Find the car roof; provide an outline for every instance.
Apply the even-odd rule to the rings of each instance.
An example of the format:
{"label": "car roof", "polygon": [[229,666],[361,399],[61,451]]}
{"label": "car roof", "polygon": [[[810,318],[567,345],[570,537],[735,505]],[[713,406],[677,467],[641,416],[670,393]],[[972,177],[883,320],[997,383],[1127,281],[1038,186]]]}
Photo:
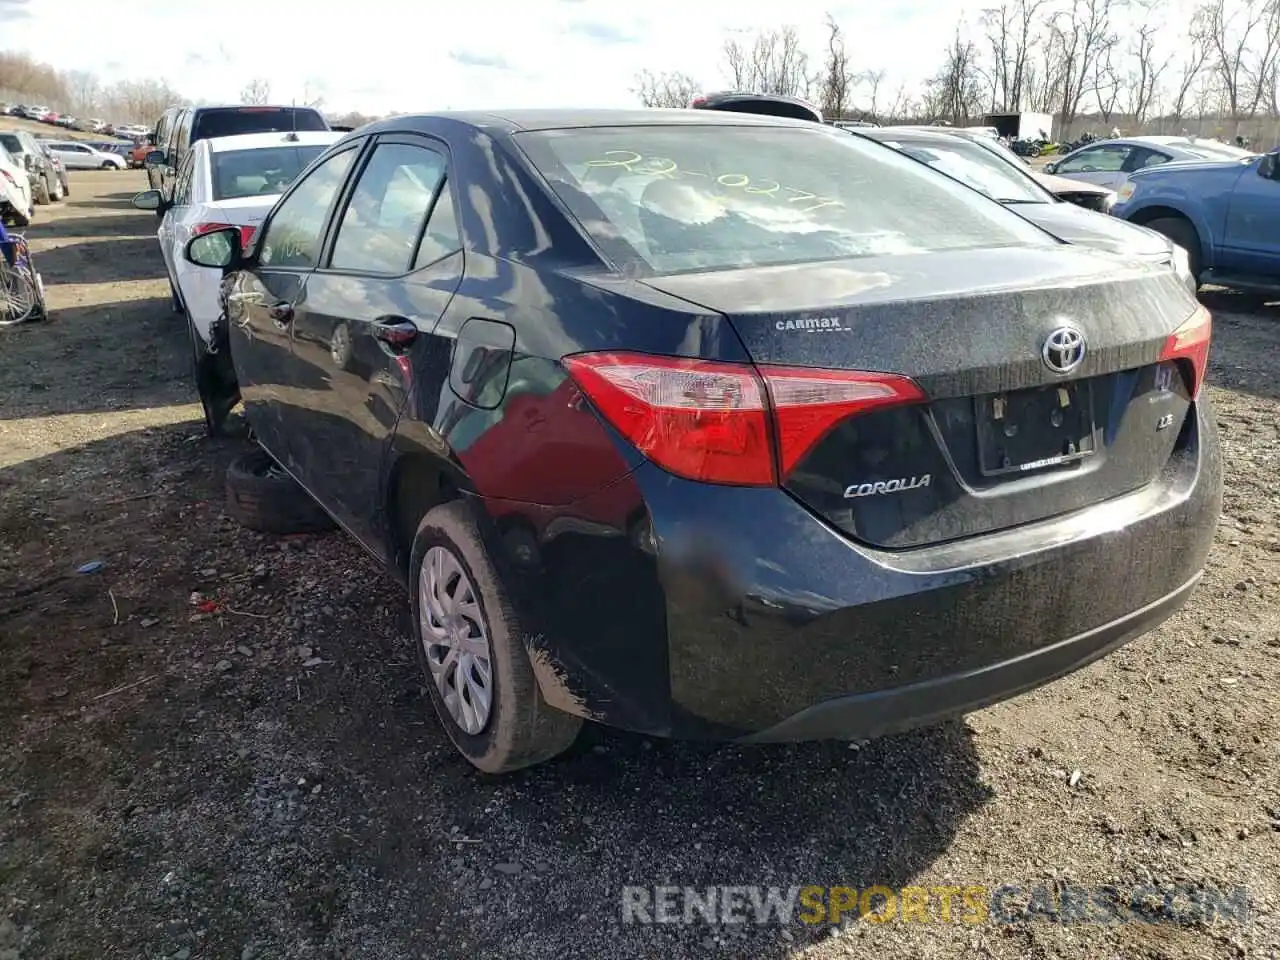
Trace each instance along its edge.
{"label": "car roof", "polygon": [[398,130],[429,129],[435,121],[453,121],[491,133],[508,133],[560,129],[582,129],[625,126],[768,126],[810,129],[820,126],[812,122],[782,117],[712,110],[640,108],[625,109],[567,109],[542,108],[481,111],[453,111],[437,113],[401,115],[376,122],[360,129],[361,134]]}
{"label": "car roof", "polygon": [[337,142],[344,134],[333,131],[299,131],[295,134],[277,131],[273,132],[243,134],[205,139],[197,142],[205,144],[210,153],[217,153],[236,150],[263,149],[291,145],[327,145]]}

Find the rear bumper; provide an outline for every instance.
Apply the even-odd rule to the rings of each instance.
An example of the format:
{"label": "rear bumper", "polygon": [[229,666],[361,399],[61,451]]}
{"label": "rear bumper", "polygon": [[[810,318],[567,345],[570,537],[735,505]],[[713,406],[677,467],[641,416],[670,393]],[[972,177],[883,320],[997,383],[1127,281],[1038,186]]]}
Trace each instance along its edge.
{"label": "rear bumper", "polygon": [[834,698],[805,709],[763,731],[741,738],[749,742],[768,742],[865,738],[883,735],[961,715],[1030,690],[1082,668],[1159,625],[1184,604],[1201,577],[1199,573],[1183,586],[1128,616],[1081,634],[1005,661],[935,680],[879,692]]}
{"label": "rear bumper", "polygon": [[679,480],[646,463],[606,490],[563,509],[489,503],[491,513],[523,516],[522,543],[537,542],[536,562],[519,565],[513,578],[534,628],[527,636],[545,698],[555,706],[594,720],[654,735],[725,740],[857,739],[922,724],[1001,700],[1070,672],[1159,624],[1185,601],[1203,569],[1221,509],[1222,479],[1216,430],[1204,399],[1198,401],[1179,449],[1157,481],[1135,492],[1054,519],[931,547],[892,551],[866,547],[840,534],[782,490],[718,487]]}

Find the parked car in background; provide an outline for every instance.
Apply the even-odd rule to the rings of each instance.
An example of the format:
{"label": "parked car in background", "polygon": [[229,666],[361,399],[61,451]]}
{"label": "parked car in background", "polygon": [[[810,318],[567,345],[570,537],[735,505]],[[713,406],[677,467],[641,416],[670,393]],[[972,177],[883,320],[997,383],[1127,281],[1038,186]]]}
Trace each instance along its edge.
{"label": "parked car in background", "polygon": [[246,247],[239,226],[204,231],[185,246],[193,265],[225,270],[215,341],[220,373],[200,384],[221,410],[238,395],[264,453],[239,460],[228,473],[228,510],[245,522],[282,531],[301,516],[304,488],[410,590],[412,632],[436,713],[459,751],[479,769],[497,773],[537,763],[569,747],[585,718],[657,736],[760,741],[863,738],[963,713],[1043,684],[1106,654],[1175,613],[1198,583],[1222,507],[1222,468],[1215,425],[1203,391],[1211,318],[1167,269],[1060,242],[1006,207],[887,147],[815,122],[687,109],[403,115],[363,127],[327,149],[278,201]]}
{"label": "parked car in background", "polygon": [[48,142],[43,139],[36,139],[40,149],[55,173],[57,182],[51,197],[53,201],[58,201],[70,195],[70,186],[66,168],[59,156],[51,150]]}
{"label": "parked car in background", "polygon": [[9,153],[26,170],[30,180],[35,204],[46,204],[63,196],[64,192],[58,170],[52,159],[41,147],[35,136],[24,130],[0,130],[0,143]]}
{"label": "parked car in background", "polygon": [[0,146],[0,215],[4,222],[20,227],[27,227],[34,215],[34,207],[30,179],[26,170],[19,161],[14,159],[3,146]]}
{"label": "parked car in background", "polygon": [[691,100],[690,107],[696,109],[745,113],[767,116],[785,117],[822,123],[823,119],[821,111],[816,105],[797,97],[739,91],[722,91],[700,95]]}
{"label": "parked car in background", "polygon": [[[255,229],[285,189],[307,165],[341,136],[332,132],[254,134],[202,140],[188,153],[171,203],[163,200],[158,190],[149,190],[135,197],[134,205],[161,215],[158,238],[169,277],[174,311],[185,312],[197,348],[209,342],[211,327],[218,315],[220,272],[195,266],[183,258],[184,246],[193,236],[229,225],[241,228],[244,245],[248,247]],[[197,361],[206,351],[197,350]]]}
{"label": "parked car in background", "polygon": [[1164,234],[1189,251],[1191,272],[1199,282],[1273,294],[1280,292],[1280,149],[1269,154],[1230,162],[1178,163],[1136,172],[1120,190],[1115,215]]}
{"label": "parked car in background", "polygon": [[154,150],[147,158],[148,176],[151,187],[160,191],[167,202],[171,199],[177,174],[194,144],[204,139],[254,133],[321,132],[330,130],[321,111],[308,107],[261,105],[174,107],[164,114],[154,134]]}
{"label": "parked car in background", "polygon": [[1172,162],[1215,160],[1232,161],[1255,155],[1252,151],[1210,140],[1165,136],[1147,136],[1097,141],[1044,166],[1045,173],[1093,183],[1117,192],[1130,175],[1139,170]]}
{"label": "parked car in background", "polygon": [[116,125],[114,129],[116,135],[133,139],[137,139],[145,137],[151,132],[149,128],[139,124]]}
{"label": "parked car in background", "polygon": [[36,105],[37,106],[26,106],[21,108],[22,112],[20,115],[27,119],[39,122],[45,120],[50,116],[52,112],[48,107]]}
{"label": "parked car in background", "polygon": [[132,169],[139,169],[147,168],[149,180],[151,179],[150,169],[146,165],[146,158],[153,151],[154,147],[149,142],[141,142],[127,148],[126,155],[128,166]]}
{"label": "parked car in background", "polygon": [[1157,232],[1063,201],[1043,186],[1027,165],[1014,157],[1004,158],[1004,148],[991,149],[992,139],[978,133],[981,143],[950,128],[888,128],[857,131],[861,135],[892,147],[1003,204],[1061,240],[1171,268],[1194,296],[1196,288],[1187,251]]}
{"label": "parked car in background", "polygon": [[127,160],[118,154],[99,150],[85,143],[76,141],[46,141],[48,147],[61,162],[64,167],[70,169],[88,169],[121,170],[126,168]]}

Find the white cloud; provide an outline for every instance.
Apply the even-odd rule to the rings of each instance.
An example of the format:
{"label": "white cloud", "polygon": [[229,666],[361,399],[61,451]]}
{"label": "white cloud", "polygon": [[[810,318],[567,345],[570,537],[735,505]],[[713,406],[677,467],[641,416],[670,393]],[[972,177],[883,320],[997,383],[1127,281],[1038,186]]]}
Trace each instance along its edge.
{"label": "white cloud", "polygon": [[721,52],[725,39],[735,33],[794,24],[818,58],[824,41],[822,22],[827,9],[836,13],[849,36],[848,47],[856,65],[885,68],[905,82],[921,79],[910,65],[935,61],[963,6],[958,0],[889,0],[869,10],[826,0],[738,0],[734,3],[657,0],[629,4],[596,0],[489,0],[435,8],[396,0],[363,0],[348,4],[271,0],[234,4],[175,3],[171,0],[117,0],[88,17],[82,0],[41,0],[26,7],[28,16],[4,24],[4,44],[66,69],[93,69],[107,81],[160,75],[190,98],[237,101],[241,88],[254,76],[269,79],[275,100],[289,101],[322,87],[328,107],[369,112],[537,106],[632,106],[635,74],[641,70],[683,70],[713,88],[724,84]]}
{"label": "white cloud", "polygon": [[641,69],[685,71],[711,88],[725,85],[721,51],[726,38],[789,24],[797,28],[816,62],[825,47],[824,15],[830,10],[844,28],[853,68],[887,70],[886,90],[905,84],[914,91],[933,70],[962,15],[979,16],[985,0],[888,0],[872,4],[841,0],[646,0],[629,4],[600,0],[478,0],[435,8],[402,0],[358,0],[354,3],[260,0],[227,5],[161,0],[116,0],[88,15],[82,0],[41,0],[20,6],[26,15],[4,23],[4,44],[66,69],[93,69],[107,81],[160,75],[190,98],[233,102],[252,77],[268,79],[275,101],[305,100],[320,91],[328,108],[369,112],[541,106],[632,106],[634,78]]}

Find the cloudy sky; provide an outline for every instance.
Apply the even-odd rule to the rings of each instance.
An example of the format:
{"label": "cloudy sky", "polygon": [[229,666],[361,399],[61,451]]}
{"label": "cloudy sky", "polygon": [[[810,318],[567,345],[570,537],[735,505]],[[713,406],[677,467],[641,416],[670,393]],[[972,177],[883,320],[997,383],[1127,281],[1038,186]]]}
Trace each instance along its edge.
{"label": "cloudy sky", "polygon": [[817,58],[824,46],[823,17],[828,9],[845,26],[850,54],[858,65],[887,68],[899,81],[916,82],[933,67],[963,8],[965,0],[892,0],[856,4],[847,0],[566,0],[495,0],[431,4],[406,0],[233,0],[228,4],[191,0],[117,0],[91,5],[82,0],[0,0],[0,47],[24,50],[63,69],[93,69],[106,80],[160,75],[188,97],[235,101],[248,80],[258,75],[270,81],[274,100],[286,101],[322,91],[327,109],[370,112],[542,105],[633,106],[634,75],[642,69],[685,71],[711,87],[724,83],[720,54],[725,38],[788,22],[800,30]]}

